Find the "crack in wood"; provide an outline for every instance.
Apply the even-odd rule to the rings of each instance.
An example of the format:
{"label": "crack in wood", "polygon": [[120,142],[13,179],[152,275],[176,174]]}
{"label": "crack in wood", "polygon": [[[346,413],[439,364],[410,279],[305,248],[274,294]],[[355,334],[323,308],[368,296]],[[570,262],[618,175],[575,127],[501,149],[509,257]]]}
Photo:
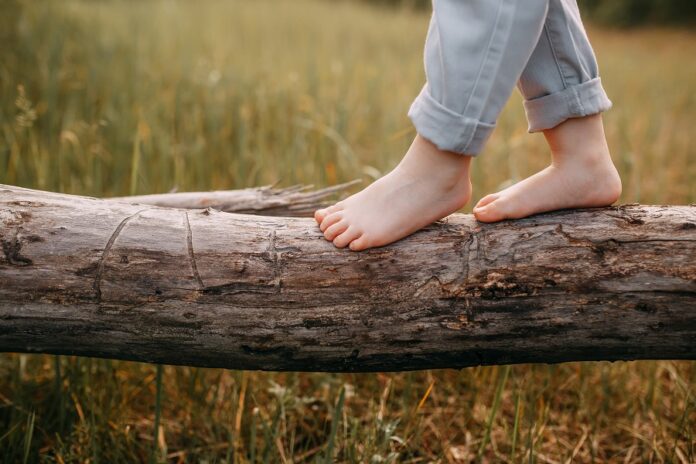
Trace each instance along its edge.
{"label": "crack in wood", "polygon": [[281,288],[282,284],[281,279],[281,274],[279,254],[276,243],[277,239],[276,229],[272,229],[269,235],[269,243],[268,247],[266,251],[268,258],[271,262],[273,266],[274,278],[274,283],[275,293],[281,293]]}
{"label": "crack in wood", "polygon": [[14,232],[9,240],[2,239],[1,241],[3,253],[8,264],[18,266],[26,266],[34,264],[31,259],[21,255],[22,242],[19,239],[19,227]]}
{"label": "crack in wood", "polygon": [[570,244],[579,244],[583,246],[587,246],[591,248],[595,251],[605,251],[601,249],[608,244],[612,244],[617,245],[622,244],[645,243],[655,243],[664,242],[668,243],[675,242],[695,242],[696,239],[684,238],[668,238],[664,239],[660,238],[632,239],[625,239],[615,238],[599,240],[593,240],[589,238],[580,237],[576,237],[565,231],[562,224],[558,224],[555,229],[555,232],[563,236]]}
{"label": "crack in wood", "polygon": [[[609,239],[618,243],[623,243],[627,244],[636,243],[643,243],[664,242],[668,243],[675,242],[696,242],[696,238],[694,239],[671,239],[673,238],[665,239],[660,239],[655,238],[651,239]],[[594,241],[595,244],[601,244],[610,240],[604,240],[602,241]]]}
{"label": "crack in wood", "polygon": [[106,258],[120,233],[129,222],[147,209],[142,209],[134,214],[123,219],[118,225],[107,242],[97,265],[97,269],[93,286],[96,300],[101,303],[101,281],[104,270]]}
{"label": "crack in wood", "polygon": [[198,270],[193,247],[192,236],[192,232],[189,219],[189,215],[187,211],[184,212],[186,231],[187,252],[189,259],[192,272],[200,289],[204,289],[206,287],[203,283]]}
{"label": "crack in wood", "polygon": [[[456,252],[461,262],[461,272],[460,276],[456,277],[451,280],[443,283],[439,277],[436,278],[441,289],[446,295],[442,298],[449,299],[453,299],[466,298],[468,284],[471,265],[471,261],[475,259],[472,252],[477,236],[474,231],[468,230],[466,239],[456,245]],[[431,282],[432,277],[418,287],[414,296],[420,295],[421,289]]]}
{"label": "crack in wood", "polygon": [[454,297],[459,299],[463,299],[466,313],[467,320],[474,317],[468,313],[470,313],[471,304],[467,290],[472,266],[472,262],[475,258],[472,249],[478,249],[478,235],[472,230],[469,231],[469,236],[464,243],[461,250],[461,256],[463,263],[461,284]]}
{"label": "crack in wood", "polygon": [[476,251],[476,255],[475,259],[480,262],[482,261],[489,262],[488,254],[486,249],[484,245],[488,238],[487,233],[485,228],[476,229],[476,230],[472,232],[475,236]]}
{"label": "crack in wood", "polygon": [[607,213],[606,212],[607,216],[624,221],[625,222],[630,225],[637,226],[645,224],[644,220],[638,217],[628,214],[624,210],[618,215]]}
{"label": "crack in wood", "polygon": [[[578,245],[590,248],[593,252],[598,252],[598,245],[600,245],[604,242],[609,242],[607,241],[593,241],[587,238],[580,237],[576,237],[569,233],[564,229],[562,224],[559,223],[553,231],[566,239],[569,244],[574,245]],[[614,240],[616,244],[617,242]]]}
{"label": "crack in wood", "polygon": [[429,277],[426,281],[417,285],[412,297],[415,298],[421,297],[424,292],[431,288],[433,283],[439,289],[439,293],[444,293],[446,290],[445,285],[438,276],[434,275]]}
{"label": "crack in wood", "polygon": [[477,240],[477,234],[473,231],[469,231],[469,235],[464,243],[462,247],[462,254],[463,266],[462,273],[463,275],[462,280],[465,287],[469,279],[470,271],[471,273],[472,249],[476,247],[475,243]]}

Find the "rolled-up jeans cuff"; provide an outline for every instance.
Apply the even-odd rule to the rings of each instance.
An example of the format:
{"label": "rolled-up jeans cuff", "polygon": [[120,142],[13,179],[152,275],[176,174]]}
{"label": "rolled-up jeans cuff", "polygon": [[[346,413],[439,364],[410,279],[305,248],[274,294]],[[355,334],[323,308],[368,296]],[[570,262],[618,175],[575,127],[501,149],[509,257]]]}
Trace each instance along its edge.
{"label": "rolled-up jeans cuff", "polygon": [[411,105],[408,114],[418,133],[433,143],[440,149],[472,156],[479,154],[496,125],[482,122],[457,113],[447,108],[431,97],[426,84]]}
{"label": "rolled-up jeans cuff", "polygon": [[586,82],[568,87],[561,91],[530,100],[525,101],[524,105],[529,125],[529,132],[536,132],[552,128],[570,118],[587,116],[608,110],[612,105],[601,84],[600,78],[596,77]]}

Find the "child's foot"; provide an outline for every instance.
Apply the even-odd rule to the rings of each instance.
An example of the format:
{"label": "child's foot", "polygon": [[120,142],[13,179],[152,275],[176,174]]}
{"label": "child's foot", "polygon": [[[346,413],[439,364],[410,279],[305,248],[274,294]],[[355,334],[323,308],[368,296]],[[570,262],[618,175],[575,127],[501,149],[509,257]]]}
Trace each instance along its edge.
{"label": "child's foot", "polygon": [[416,136],[409,150],[396,168],[361,191],[327,208],[317,210],[314,215],[326,239],[333,242],[335,246],[341,248],[349,246],[351,250],[357,251],[388,244],[400,239],[456,211],[465,205],[471,194],[469,175],[470,156],[440,150],[427,139]]}
{"label": "child's foot", "polygon": [[522,218],[536,213],[569,208],[608,206],[617,200],[621,193],[621,180],[610,156],[604,133],[600,114],[586,117],[570,119],[559,125],[544,132],[552,153],[552,162],[550,166],[528,178],[497,193],[485,196],[474,206],[473,213],[480,222],[494,222],[506,219]]}

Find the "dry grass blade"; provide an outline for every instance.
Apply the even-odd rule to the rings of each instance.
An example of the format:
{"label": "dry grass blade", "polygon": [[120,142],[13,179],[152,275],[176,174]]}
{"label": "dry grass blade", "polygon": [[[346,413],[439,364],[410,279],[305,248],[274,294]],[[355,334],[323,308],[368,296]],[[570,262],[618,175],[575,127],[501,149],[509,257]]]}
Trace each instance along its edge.
{"label": "dry grass blade", "polygon": [[588,437],[588,430],[586,427],[583,431],[583,435],[582,436],[575,447],[573,449],[571,454],[565,462],[565,464],[571,464],[574,460],[577,455]]}

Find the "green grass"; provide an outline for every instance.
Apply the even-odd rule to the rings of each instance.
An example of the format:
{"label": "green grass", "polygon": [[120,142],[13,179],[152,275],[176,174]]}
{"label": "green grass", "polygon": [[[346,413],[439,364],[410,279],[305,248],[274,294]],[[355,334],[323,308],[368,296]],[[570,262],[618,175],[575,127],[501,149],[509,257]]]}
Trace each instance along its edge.
{"label": "green grass", "polygon": [[[422,53],[428,14],[374,7],[364,3],[300,0],[208,1],[25,1],[7,0],[0,5],[0,183],[99,196],[184,190],[230,189],[271,183],[327,185],[359,177],[367,182],[394,167],[415,135],[405,112],[423,83]],[[156,365],[84,358],[0,354],[0,462],[140,462],[166,455],[169,462],[472,462],[593,462],[695,462],[694,362],[570,363],[556,366],[526,365],[384,374],[263,373],[163,366],[159,383]],[[692,129],[696,114],[696,61],[689,59],[696,35],[685,30],[614,31],[590,28],[606,88],[615,106],[605,117],[608,139],[625,185],[621,202],[696,204],[696,144]],[[541,135],[528,135],[519,95],[514,95],[483,155],[473,163],[474,202],[485,194],[544,167],[548,157]]]}

